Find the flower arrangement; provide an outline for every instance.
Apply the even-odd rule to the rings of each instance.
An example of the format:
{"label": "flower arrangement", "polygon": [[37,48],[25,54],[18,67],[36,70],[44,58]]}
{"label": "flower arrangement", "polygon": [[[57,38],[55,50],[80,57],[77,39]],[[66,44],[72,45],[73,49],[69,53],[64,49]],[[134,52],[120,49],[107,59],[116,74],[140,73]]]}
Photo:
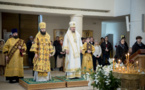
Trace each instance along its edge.
{"label": "flower arrangement", "polygon": [[[120,79],[118,79],[114,77],[112,71],[113,71],[112,67],[113,69],[113,60],[109,60],[109,62],[112,64],[108,66],[104,66],[104,67],[100,65],[97,66],[96,71],[97,72],[91,72],[93,73],[89,74],[89,84],[87,84],[93,86],[93,88],[96,88],[100,90],[116,90],[121,84],[121,83]],[[87,74],[88,76],[88,73]]]}
{"label": "flower arrangement", "polygon": [[91,74],[90,73],[90,77],[94,80],[91,85],[94,87],[92,88],[96,88],[100,90],[116,90],[118,87],[119,89],[119,87],[121,84],[120,80],[114,77],[112,73],[112,66],[105,66],[103,67],[98,65],[96,72],[95,74],[95,72]]}

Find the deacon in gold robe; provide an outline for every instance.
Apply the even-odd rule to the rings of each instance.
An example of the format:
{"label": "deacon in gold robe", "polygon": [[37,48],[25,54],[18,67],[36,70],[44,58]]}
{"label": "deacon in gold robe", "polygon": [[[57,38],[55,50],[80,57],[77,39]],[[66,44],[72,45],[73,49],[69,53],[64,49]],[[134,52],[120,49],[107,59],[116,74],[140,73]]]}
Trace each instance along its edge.
{"label": "deacon in gold robe", "polygon": [[75,27],[76,27],[76,23],[72,21],[72,22],[69,23],[70,26],[64,38],[63,47],[63,51],[67,52],[66,53],[65,62],[65,67],[66,77],[70,79],[75,78],[80,78],[81,76],[81,65],[80,54],[82,50],[81,51],[82,47],[82,43],[80,34],[78,33]]}
{"label": "deacon in gold robe", "polygon": [[31,48],[30,51],[35,53],[35,56],[33,60],[34,69],[33,67],[34,73],[34,79],[36,82],[39,81],[46,81],[51,80],[51,76],[50,73],[51,69],[50,64],[50,56],[53,52],[53,48],[51,44],[50,37],[50,36],[46,31],[46,24],[45,22],[41,22],[39,25],[40,29],[40,32],[38,32],[35,38]]}
{"label": "deacon in gold robe", "polygon": [[13,37],[9,39],[8,39],[3,48],[3,52],[6,56],[6,60],[7,64],[6,65],[5,72],[4,76],[5,76],[7,80],[9,80],[10,83],[14,83],[19,81],[19,78],[23,78],[24,77],[23,66],[23,55],[26,50],[26,46],[24,42],[24,40],[18,38],[18,36],[17,29],[12,29],[12,35]]}
{"label": "deacon in gold robe", "polygon": [[[90,41],[90,40],[88,37],[86,40],[86,43],[84,43],[82,52],[83,56],[82,67],[82,71],[85,72],[86,72],[90,73],[92,69],[93,72],[93,66],[92,55],[95,51],[95,50],[94,46],[89,43]],[[82,73],[84,74],[86,73]]]}

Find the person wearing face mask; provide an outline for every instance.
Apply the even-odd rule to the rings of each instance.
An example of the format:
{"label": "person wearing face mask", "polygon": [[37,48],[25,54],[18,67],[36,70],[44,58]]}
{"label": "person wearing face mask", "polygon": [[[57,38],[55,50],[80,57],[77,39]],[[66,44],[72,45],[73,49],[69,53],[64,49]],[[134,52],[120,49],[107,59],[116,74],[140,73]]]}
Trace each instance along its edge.
{"label": "person wearing face mask", "polygon": [[19,78],[23,78],[24,77],[23,66],[23,57],[24,53],[26,50],[27,49],[25,43],[23,42],[25,41],[19,38],[18,37],[17,29],[12,29],[12,35],[13,37],[9,39],[8,39],[3,48],[3,52],[6,56],[6,64],[7,62],[5,72],[4,76],[5,76],[7,81],[8,79],[10,83],[14,83],[19,82]]}
{"label": "person wearing face mask", "polygon": [[35,55],[33,59],[33,63],[34,69],[33,67],[34,73],[34,79],[36,82],[41,81],[47,81],[51,80],[51,75],[50,73],[51,69],[50,65],[51,67],[50,62],[50,57],[54,51],[54,50],[51,43],[50,39],[50,35],[46,32],[46,23],[44,22],[40,22],[42,23],[39,23],[40,30],[37,34],[35,38],[33,44],[32,42],[32,46],[30,50],[30,51],[35,53]]}
{"label": "person wearing face mask", "polygon": [[[128,52],[128,48],[125,44],[125,39],[123,37],[120,41],[118,47],[117,45],[116,54],[116,58],[122,60],[123,63],[125,63],[126,56],[125,56]],[[116,59],[116,61],[117,61],[117,60]]]}

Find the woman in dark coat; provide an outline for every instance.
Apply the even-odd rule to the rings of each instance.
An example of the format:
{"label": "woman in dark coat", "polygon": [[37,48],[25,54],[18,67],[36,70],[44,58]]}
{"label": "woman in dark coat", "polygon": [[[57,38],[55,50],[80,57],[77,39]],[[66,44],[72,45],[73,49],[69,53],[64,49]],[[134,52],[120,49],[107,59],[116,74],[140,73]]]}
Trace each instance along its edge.
{"label": "woman in dark coat", "polygon": [[117,45],[116,54],[116,58],[119,59],[124,63],[125,63],[126,55],[128,52],[128,50],[125,44],[125,40],[122,38],[120,41],[118,47]]}

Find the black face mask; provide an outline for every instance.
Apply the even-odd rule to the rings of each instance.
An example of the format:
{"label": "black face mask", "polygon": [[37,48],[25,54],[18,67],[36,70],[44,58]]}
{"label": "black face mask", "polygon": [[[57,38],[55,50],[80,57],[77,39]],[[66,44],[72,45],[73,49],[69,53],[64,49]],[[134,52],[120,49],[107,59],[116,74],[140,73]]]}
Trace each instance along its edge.
{"label": "black face mask", "polygon": [[47,33],[45,32],[40,31],[42,35],[45,35]]}
{"label": "black face mask", "polygon": [[16,39],[19,37],[17,36],[12,36]]}

